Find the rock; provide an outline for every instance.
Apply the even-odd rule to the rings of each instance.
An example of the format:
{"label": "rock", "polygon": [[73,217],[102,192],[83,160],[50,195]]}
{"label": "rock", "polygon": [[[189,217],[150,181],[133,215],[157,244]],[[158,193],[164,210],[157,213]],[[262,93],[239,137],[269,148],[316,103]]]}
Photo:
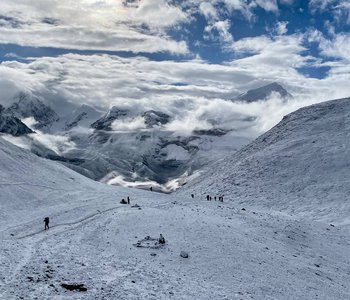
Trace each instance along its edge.
{"label": "rock", "polygon": [[158,126],[166,124],[170,121],[170,116],[164,113],[159,111],[150,110],[145,112],[142,115],[148,128],[153,128],[154,126]]}
{"label": "rock", "polygon": [[83,292],[87,291],[87,288],[83,285],[85,284],[66,284],[64,283],[60,285],[62,286],[62,287],[68,290],[72,291],[76,290],[77,291]]}
{"label": "rock", "polygon": [[189,254],[187,252],[183,251],[181,251],[180,254],[181,257],[184,258],[188,258],[189,256]]}
{"label": "rock", "polygon": [[156,256],[158,254],[154,253],[149,254],[152,256]]}
{"label": "rock", "polygon": [[92,124],[91,123],[91,127],[97,130],[104,130],[108,131],[112,130],[111,126],[114,121],[118,119],[122,119],[126,118],[129,114],[129,110],[121,108],[114,106],[102,117]]}

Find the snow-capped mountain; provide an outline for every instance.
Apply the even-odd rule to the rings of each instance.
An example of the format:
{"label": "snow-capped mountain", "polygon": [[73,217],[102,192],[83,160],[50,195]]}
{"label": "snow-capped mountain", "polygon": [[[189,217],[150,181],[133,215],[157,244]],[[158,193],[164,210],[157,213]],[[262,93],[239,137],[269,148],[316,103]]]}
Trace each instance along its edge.
{"label": "snow-capped mountain", "polygon": [[293,96],[283,87],[279,84],[275,82],[272,83],[255,89],[253,89],[248,91],[242,94],[237,97],[237,100],[248,102],[252,102],[267,99],[273,93],[277,94],[280,97],[285,99],[290,98]]}
{"label": "snow-capped mountain", "polygon": [[94,108],[88,105],[83,104],[85,105],[82,105],[76,109],[69,115],[64,117],[64,123],[63,130],[68,131],[78,126],[88,128],[91,124],[94,121],[100,118],[102,113]]}
{"label": "snow-capped mountain", "polygon": [[249,206],[275,210],[303,217],[340,223],[350,224],[350,206],[348,202],[350,191],[350,141],[349,137],[350,127],[350,98],[326,102],[303,108],[286,116],[279,124],[236,153],[210,167],[209,171],[186,186],[180,193],[189,193],[217,195],[225,194],[225,199]]}
{"label": "snow-capped mountain", "polygon": [[[190,135],[181,135],[165,128],[173,120],[172,116],[159,110],[132,111],[128,109],[117,107],[113,107],[105,114],[93,107],[83,104],[72,111],[46,126],[41,127],[34,136],[27,137],[15,144],[24,145],[38,156],[58,161],[76,171],[95,180],[101,180],[105,183],[149,189],[152,185],[154,190],[169,192],[176,189],[187,181],[197,171],[210,162],[221,158],[229,152],[235,151],[248,142],[247,138],[242,137],[235,131],[218,128],[214,120],[208,120],[212,125],[213,129],[203,129],[199,128]],[[36,99],[35,103],[40,103],[36,96],[26,97],[22,94],[22,101],[18,101],[5,111],[15,113],[20,103],[22,108],[27,103],[32,103],[26,99]],[[22,117],[45,115],[48,106],[36,105],[36,115],[22,113]]]}
{"label": "snow-capped mountain", "polygon": [[0,107],[0,133],[11,134],[9,135],[18,136],[25,135],[30,133],[34,132],[29,128],[19,119],[13,116],[6,113],[5,109],[1,104]]}
{"label": "snow-capped mountain", "polygon": [[147,189],[152,186],[154,190],[169,192],[174,190],[183,184],[204,166],[223,157],[248,143],[251,139],[241,136],[240,130],[254,123],[254,118],[248,120],[246,116],[238,117],[237,125],[226,129],[221,128],[218,121],[211,118],[210,114],[201,116],[205,127],[199,126],[191,132],[179,133],[168,129],[168,125],[177,120],[178,116],[152,109],[133,109],[114,106],[105,113],[100,109],[84,104],[80,106],[64,103],[63,106],[68,105],[71,110],[59,116],[54,112],[49,104],[40,100],[40,96],[25,93],[21,93],[12,100],[13,104],[6,109],[6,113],[23,119],[32,118],[36,122],[33,126],[33,120],[23,120],[26,124],[35,130],[36,134],[18,141],[15,145],[24,145],[39,156],[57,161],[86,176],[95,180],[100,180],[109,184],[138,187]]}
{"label": "snow-capped mountain", "polygon": [[[71,168],[95,180],[99,180],[111,184],[147,188],[153,186],[154,190],[169,192],[179,187],[184,180],[209,162],[219,158],[230,149],[238,148],[247,143],[247,139],[238,137],[234,133],[223,136],[221,132],[217,135],[206,135],[206,133],[185,137],[173,135],[173,132],[151,129],[128,131],[96,130],[92,132],[70,130],[69,135],[70,139],[75,142],[75,147],[65,152],[59,160]],[[54,158],[51,154],[43,157]],[[173,182],[178,179],[178,184]]]}
{"label": "snow-capped mountain", "polygon": [[10,107],[6,108],[5,112],[16,117],[16,118],[21,119],[32,117],[35,119],[36,123],[33,127],[40,129],[45,128],[43,127],[49,128],[56,122],[59,120],[59,117],[54,110],[47,105],[37,97],[33,95],[28,93],[21,92],[13,99],[14,103]]}

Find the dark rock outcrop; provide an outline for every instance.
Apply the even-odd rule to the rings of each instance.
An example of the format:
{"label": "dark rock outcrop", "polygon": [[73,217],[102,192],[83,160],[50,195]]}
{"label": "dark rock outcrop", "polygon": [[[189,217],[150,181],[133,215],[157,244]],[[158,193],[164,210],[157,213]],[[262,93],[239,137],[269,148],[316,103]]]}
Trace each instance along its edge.
{"label": "dark rock outcrop", "polygon": [[146,124],[148,128],[152,128],[152,127],[166,124],[170,121],[170,117],[169,115],[159,111],[150,110],[145,112],[142,115],[145,120],[145,124]]}
{"label": "dark rock outcrop", "polygon": [[105,130],[109,131],[112,129],[111,126],[114,121],[120,118],[124,118],[124,117],[128,116],[129,112],[128,110],[119,108],[117,107],[112,107],[103,117],[99,119],[91,125],[91,127],[97,130]]}
{"label": "dark rock outcrop", "polygon": [[15,98],[15,102],[9,107],[4,111],[8,114],[20,119],[31,117],[33,117],[37,123],[34,127],[39,129],[45,127],[50,127],[53,123],[58,121],[59,117],[54,110],[40,100],[36,97],[32,95],[21,92]]}
{"label": "dark rock outcrop", "polygon": [[29,128],[19,119],[11,115],[6,114],[5,111],[4,107],[0,105],[0,133],[4,133],[13,135],[14,136],[18,136],[25,135],[30,133],[34,132]]}

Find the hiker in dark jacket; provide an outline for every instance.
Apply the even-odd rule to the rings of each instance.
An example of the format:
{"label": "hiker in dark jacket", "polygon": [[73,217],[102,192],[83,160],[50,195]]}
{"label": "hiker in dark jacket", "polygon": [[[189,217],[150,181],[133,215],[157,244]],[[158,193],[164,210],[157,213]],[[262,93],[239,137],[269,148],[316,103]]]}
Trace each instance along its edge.
{"label": "hiker in dark jacket", "polygon": [[165,239],[161,233],[159,239],[159,244],[165,244]]}
{"label": "hiker in dark jacket", "polygon": [[130,204],[130,199],[128,195],[127,198],[127,204]]}
{"label": "hiker in dark jacket", "polygon": [[45,230],[47,230],[49,229],[49,217],[46,217],[44,218]]}

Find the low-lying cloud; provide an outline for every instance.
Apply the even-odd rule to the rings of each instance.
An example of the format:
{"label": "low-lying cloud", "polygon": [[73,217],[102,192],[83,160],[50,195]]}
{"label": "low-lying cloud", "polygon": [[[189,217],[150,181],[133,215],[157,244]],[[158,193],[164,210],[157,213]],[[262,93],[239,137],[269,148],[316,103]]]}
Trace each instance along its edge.
{"label": "low-lying cloud", "polygon": [[[78,106],[86,103],[106,111],[113,106],[127,108],[135,114],[130,120],[116,121],[112,126],[114,130],[128,131],[145,128],[144,119],[139,115],[148,110],[161,111],[170,115],[172,121],[162,128],[187,135],[193,130],[219,128],[246,132],[253,137],[275,125],[286,114],[302,106],[327,100],[349,96],[350,92],[348,86],[350,75],[345,72],[334,72],[340,67],[336,65],[325,79],[308,78],[286,64],[283,68],[276,68],[273,72],[269,71],[274,64],[265,55],[257,54],[251,58],[244,58],[225,65],[209,64],[197,59],[186,61],[152,61],[143,57],[124,58],[108,55],[87,55],[69,54],[55,57],[30,58],[27,63],[13,62],[3,62],[0,66],[0,89],[5,91],[0,101],[5,105],[11,102],[11,96],[20,91],[28,91],[41,96],[56,110],[62,109],[64,102]],[[235,102],[230,101],[246,90],[267,84],[275,81],[280,82],[295,98],[285,101],[273,94],[268,101],[261,101],[253,103]],[[263,46],[259,53],[263,53],[269,47]],[[300,49],[295,47],[296,56]]]}

